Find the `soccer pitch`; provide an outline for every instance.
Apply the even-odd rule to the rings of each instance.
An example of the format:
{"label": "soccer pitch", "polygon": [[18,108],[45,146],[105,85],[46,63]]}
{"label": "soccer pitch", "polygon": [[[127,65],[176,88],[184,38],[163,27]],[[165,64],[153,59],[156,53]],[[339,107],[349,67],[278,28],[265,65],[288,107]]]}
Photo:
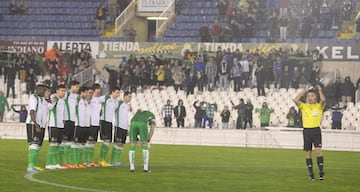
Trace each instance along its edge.
{"label": "soccer pitch", "polygon": [[[25,140],[0,140],[0,169],[1,177],[0,181],[1,191],[49,191],[53,192],[60,191],[119,191],[130,192],[137,191],[145,192],[152,191],[156,192],[221,191],[278,192],[301,192],[310,191],[349,192],[360,191],[360,163],[360,152],[346,152],[324,151],[325,165],[325,181],[309,181],[303,151],[299,150],[268,149],[221,147],[187,146],[165,145],[152,145],[150,151],[150,165],[151,173],[143,173],[142,168],[142,155],[139,147],[136,152],[136,169],[134,173],[129,172],[128,163],[128,148],[126,147],[122,156],[122,161],[128,166],[124,167],[104,167],[47,171],[32,175],[27,175],[33,181],[26,179],[27,151],[27,145]],[[41,151],[40,166],[45,164],[48,142],[44,142],[44,146]],[[315,171],[317,173],[316,161],[314,157]],[[96,149],[96,154],[99,154],[99,144]]]}

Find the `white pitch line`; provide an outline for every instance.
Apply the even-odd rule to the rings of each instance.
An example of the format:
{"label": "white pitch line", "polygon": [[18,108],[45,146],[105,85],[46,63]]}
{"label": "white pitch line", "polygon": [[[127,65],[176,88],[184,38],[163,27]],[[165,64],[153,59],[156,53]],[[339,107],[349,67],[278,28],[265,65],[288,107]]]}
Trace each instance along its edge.
{"label": "white pitch line", "polygon": [[32,176],[37,173],[26,173],[24,176],[24,178],[30,181],[47,185],[49,185],[64,188],[72,189],[75,190],[86,191],[103,192],[114,192],[112,191],[102,190],[89,188],[79,187],[74,186],[70,185],[67,185],[55,183],[50,182],[37,179],[36,179]]}

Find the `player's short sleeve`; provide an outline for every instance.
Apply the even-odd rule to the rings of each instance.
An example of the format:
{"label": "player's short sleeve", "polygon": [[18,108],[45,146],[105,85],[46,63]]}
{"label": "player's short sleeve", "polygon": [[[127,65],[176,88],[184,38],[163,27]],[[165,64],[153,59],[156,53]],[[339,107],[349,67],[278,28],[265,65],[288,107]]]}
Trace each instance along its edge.
{"label": "player's short sleeve", "polygon": [[299,103],[298,107],[301,111],[304,107],[306,105],[302,102],[300,102],[300,105]]}
{"label": "player's short sleeve", "polygon": [[105,102],[105,96],[103,96],[99,97],[100,104],[101,103]]}
{"label": "player's short sleeve", "polygon": [[29,111],[34,110],[35,111],[36,110],[37,102],[38,102],[36,98],[34,97],[36,96],[31,95],[28,102],[29,107]]}

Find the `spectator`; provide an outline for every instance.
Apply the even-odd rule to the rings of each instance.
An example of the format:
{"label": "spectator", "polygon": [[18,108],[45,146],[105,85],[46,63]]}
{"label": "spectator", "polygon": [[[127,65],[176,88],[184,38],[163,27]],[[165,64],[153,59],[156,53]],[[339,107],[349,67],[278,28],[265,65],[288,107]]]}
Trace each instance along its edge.
{"label": "spectator", "polygon": [[16,0],[12,0],[9,6],[9,12],[12,14],[17,14],[18,12],[18,7],[16,3]]}
{"label": "spectator", "polygon": [[10,64],[9,64],[5,70],[5,73],[3,73],[7,76],[4,78],[5,82],[3,83],[7,83],[7,93],[6,97],[9,97],[10,91],[11,88],[12,92],[13,98],[15,98],[15,81],[17,70],[14,65]]}
{"label": "spectator", "polygon": [[177,125],[177,127],[184,127],[185,121],[184,123],[184,119],[186,116],[186,110],[183,104],[183,100],[180,99],[178,102],[178,107],[177,105],[174,109],[174,114],[176,119]]}
{"label": "spectator", "polygon": [[168,99],[166,105],[163,106],[162,111],[162,115],[164,119],[164,126],[167,127],[171,127],[172,123],[172,119],[173,111],[174,109],[172,104],[171,106],[171,101],[169,100]]}
{"label": "spectator", "polygon": [[220,90],[226,91],[228,88],[228,78],[230,70],[230,68],[228,64],[225,60],[222,60],[219,69],[218,67],[219,82],[219,86]]}
{"label": "spectator", "polygon": [[355,87],[351,80],[349,76],[348,75],[345,79],[344,84],[343,82],[340,88],[342,96],[342,102],[345,104],[349,102],[353,102],[354,96]]}
{"label": "spectator", "polygon": [[26,76],[26,92],[27,94],[31,94],[34,93],[35,88],[37,80],[37,78],[35,74],[33,69],[29,69],[29,70]]}
{"label": "spectator", "polygon": [[279,0],[279,11],[280,15],[283,15],[285,13],[287,14],[288,13],[289,1],[291,0]]}
{"label": "spectator", "polygon": [[337,102],[341,102],[342,100],[342,95],[341,90],[342,82],[340,77],[338,76],[336,79],[335,83],[334,84],[336,90],[335,91],[335,98]]}
{"label": "spectator", "polygon": [[245,19],[244,24],[245,26],[244,31],[244,36],[248,38],[253,37],[254,33],[253,35],[254,30],[253,30],[255,23],[254,19],[252,14],[248,13],[246,18]]}
{"label": "spectator", "polygon": [[270,116],[272,112],[273,114],[274,110],[274,109],[268,107],[268,104],[265,102],[263,102],[262,107],[260,110],[259,108],[255,109],[256,114],[257,113],[260,113],[260,123],[261,127],[265,127],[270,125]]}
{"label": "spectator", "polygon": [[309,38],[310,36],[310,34],[313,22],[313,18],[310,13],[304,18],[302,27],[301,32],[301,36],[304,40],[304,38]]}
{"label": "spectator", "polygon": [[224,19],[226,15],[227,6],[225,0],[219,0],[219,4],[218,2],[217,7],[219,10],[219,14],[221,21],[224,21]]}
{"label": "spectator", "polygon": [[194,90],[197,80],[196,74],[195,76],[192,71],[189,68],[185,70],[185,81],[186,91],[187,95],[192,94],[194,94]]}
{"label": "spectator", "polygon": [[201,43],[202,42],[210,42],[211,40],[210,34],[209,31],[208,25],[207,23],[203,23],[199,30],[199,35]]}
{"label": "spectator", "polygon": [[297,12],[291,12],[290,19],[290,20],[288,24],[288,36],[293,39],[296,38],[299,27],[299,22],[298,17],[296,13]]}
{"label": "spectator", "polygon": [[25,105],[21,105],[20,110],[16,110],[15,107],[15,105],[12,105],[11,107],[14,112],[19,113],[19,121],[22,122],[26,122],[26,120],[28,112]]}
{"label": "spectator", "polygon": [[312,12],[311,10],[312,16],[315,22],[320,22],[320,11],[322,3],[323,0],[312,0],[311,3]]}
{"label": "spectator", "polygon": [[173,77],[174,83],[174,88],[176,92],[177,93],[179,89],[181,90],[183,89],[184,79],[183,75],[180,73],[175,73]]}
{"label": "spectator", "polygon": [[27,12],[28,8],[25,4],[24,1],[25,0],[21,0],[19,5],[17,9],[17,12],[21,14],[23,14]]}
{"label": "spectator", "polygon": [[248,58],[249,54],[244,54],[243,53],[242,58],[240,61],[241,68],[242,74],[242,80],[243,82],[241,83],[243,87],[248,87],[248,82],[250,75],[251,70],[251,66]]}
{"label": "spectator", "polygon": [[118,83],[118,73],[117,69],[107,64],[106,63],[103,69],[105,69],[109,74],[108,82],[109,84],[109,88],[111,91],[113,87],[117,87]]}
{"label": "spectator", "polygon": [[[106,81],[104,75],[100,72],[102,71],[96,70],[94,77],[94,84],[99,84],[101,88],[104,88],[106,84]],[[126,89],[122,89],[120,90],[124,90]]]}
{"label": "spectator", "polygon": [[242,73],[242,69],[240,64],[237,58],[234,58],[234,64],[231,70],[231,75],[234,85],[234,91],[237,92],[241,90],[242,84],[242,76],[241,78]]}
{"label": "spectator", "polygon": [[235,8],[232,1],[228,2],[228,5],[226,9],[226,15],[228,19],[228,21],[232,21],[231,20],[234,14]]}
{"label": "spectator", "polygon": [[279,56],[277,56],[275,61],[274,62],[274,73],[275,77],[274,84],[274,88],[277,88],[277,85],[280,80],[280,83],[282,78],[283,72],[283,62],[281,61],[281,57]]}
{"label": "spectator", "polygon": [[96,29],[100,31],[101,34],[105,32],[105,24],[106,14],[106,10],[102,4],[97,8],[95,19],[96,25]]}
{"label": "spectator", "polygon": [[166,87],[171,86],[175,85],[174,84],[173,79],[172,69],[172,65],[170,63],[166,65],[165,72],[165,85]]}
{"label": "spectator", "polygon": [[331,108],[332,112],[332,129],[342,129],[342,123],[341,125],[343,114],[343,109],[339,107],[339,103],[336,103],[335,106],[334,106]]}
{"label": "spectator", "polygon": [[203,92],[204,90],[205,85],[207,80],[207,78],[203,70],[201,71],[200,71],[197,73],[198,77],[197,83],[198,89],[198,91]]}
{"label": "spectator", "polygon": [[332,80],[330,80],[326,86],[324,90],[324,93],[327,99],[326,100],[326,106],[331,107],[335,105],[338,101],[336,99],[336,87]]}
{"label": "spectator", "polygon": [[203,114],[204,116],[204,112],[200,103],[198,102],[200,101],[195,101],[193,104],[193,105],[195,109],[195,113],[194,117],[195,121],[194,126],[196,128],[200,128],[201,126],[202,120]]}
{"label": "spectator", "polygon": [[278,17],[276,12],[273,12],[271,17],[269,19],[267,23],[268,25],[269,35],[269,39],[270,41],[274,41],[276,38],[278,31],[278,27],[279,29],[278,25],[279,21],[278,23]]}
{"label": "spectator", "polygon": [[208,121],[208,124],[209,128],[213,128],[213,123],[214,115],[217,110],[217,105],[215,104],[208,103],[204,102],[203,105],[205,109],[205,113],[203,117],[203,128],[206,128],[206,124]]}
{"label": "spectator", "polygon": [[288,125],[286,126],[291,127],[296,127],[298,125],[298,121],[299,121],[297,112],[295,108],[296,107],[291,106],[293,107],[290,107],[289,111],[286,116],[286,117],[288,120]]}
{"label": "spectator", "polygon": [[264,83],[265,71],[264,67],[263,67],[259,62],[255,71],[256,80],[257,86],[257,90],[258,96],[266,96],[265,92]]}
{"label": "spectator", "polygon": [[118,10],[118,4],[117,0],[108,0],[108,2],[109,14],[113,21],[112,20],[112,23],[117,16]]}
{"label": "spectator", "polygon": [[216,64],[213,56],[212,55],[207,63],[206,62],[205,69],[205,74],[207,78],[208,88],[209,91],[213,91],[214,90],[216,86],[215,85],[215,79],[217,72],[217,64]]}
{"label": "spectator", "polygon": [[160,65],[156,73],[157,77],[157,80],[158,86],[164,86],[165,84],[165,70],[164,65]]}
{"label": "spectator", "polygon": [[281,42],[285,42],[287,38],[287,31],[289,20],[288,22],[288,17],[285,11],[281,16],[279,20],[280,26],[280,40]]}
{"label": "spectator", "polygon": [[223,129],[228,129],[229,127],[229,121],[231,113],[230,112],[227,105],[224,105],[224,109],[222,111],[220,115],[221,116],[222,128]]}
{"label": "spectator", "polygon": [[215,20],[214,24],[211,27],[211,34],[212,42],[217,42],[219,41],[219,37],[221,33],[221,27],[218,20]]}
{"label": "spectator", "polygon": [[10,110],[8,102],[6,97],[4,97],[4,94],[1,90],[0,92],[0,122],[4,122],[3,121],[5,110],[5,106],[9,112],[9,110]]}
{"label": "spectator", "polygon": [[237,109],[238,116],[237,119],[236,125],[236,129],[245,129],[244,125],[246,109],[246,104],[244,102],[244,98],[243,100],[241,97],[239,105],[233,106],[233,109]]}
{"label": "spectator", "polygon": [[344,14],[343,19],[346,21],[350,21],[351,17],[352,9],[352,2],[349,0],[345,0],[343,4],[343,12]]}
{"label": "spectator", "polygon": [[245,130],[247,127],[248,122],[249,124],[249,128],[252,128],[253,126],[253,119],[252,115],[254,107],[253,106],[250,99],[248,99],[246,104],[245,107],[245,121],[244,126]]}
{"label": "spectator", "polygon": [[137,32],[133,25],[132,26],[131,24],[129,29],[125,29],[126,34],[129,38],[129,41],[134,42],[136,41]]}

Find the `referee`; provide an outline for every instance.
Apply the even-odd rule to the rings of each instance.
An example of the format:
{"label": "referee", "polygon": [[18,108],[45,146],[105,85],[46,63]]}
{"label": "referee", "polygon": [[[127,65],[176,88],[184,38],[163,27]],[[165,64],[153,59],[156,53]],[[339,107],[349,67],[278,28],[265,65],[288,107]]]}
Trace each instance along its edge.
{"label": "referee", "polygon": [[[324,176],[323,165],[324,163],[322,149],[321,150],[322,144],[322,139],[320,127],[320,123],[322,118],[323,111],[325,107],[326,100],[321,88],[318,84],[317,89],[319,93],[320,99],[318,103],[317,97],[316,90],[312,89],[302,91],[299,95],[297,95],[294,101],[300,110],[302,114],[303,127],[304,149],[306,152],[306,162],[307,166],[310,176],[310,180],[315,180],[313,169],[312,154],[312,145],[314,145],[317,158],[317,162],[319,170],[319,180],[324,180]],[[306,92],[306,98],[307,102],[305,103],[301,102],[301,97],[305,95]]]}

